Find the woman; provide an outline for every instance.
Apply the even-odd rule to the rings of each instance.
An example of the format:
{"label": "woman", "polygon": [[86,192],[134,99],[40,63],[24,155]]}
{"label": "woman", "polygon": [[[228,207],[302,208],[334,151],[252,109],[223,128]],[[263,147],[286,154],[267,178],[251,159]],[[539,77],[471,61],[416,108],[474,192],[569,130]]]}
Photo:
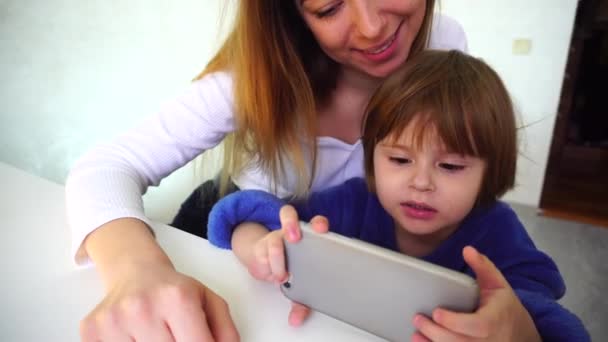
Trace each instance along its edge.
{"label": "woman", "polygon": [[[384,78],[426,47],[465,49],[466,40],[458,24],[443,17],[438,17],[431,33],[435,0],[348,0],[340,1],[318,0],[241,0],[233,30],[222,47],[188,91],[176,100],[167,104],[157,116],[110,144],[97,147],[81,159],[73,169],[66,183],[68,215],[72,228],[76,260],[83,263],[90,258],[96,265],[107,288],[107,296],[81,323],[82,340],[190,341],[239,340],[224,300],[199,282],[176,271],[151,234],[142,207],[141,195],[149,185],[156,185],[166,176],[224,139],[226,152],[222,178],[223,188],[262,189],[280,196],[299,196],[340,183],[349,178],[363,175],[362,148],[359,138],[363,111],[372,92]],[[299,323],[306,317],[307,309],[294,305],[289,321]],[[208,209],[217,200],[215,186],[205,200]]]}

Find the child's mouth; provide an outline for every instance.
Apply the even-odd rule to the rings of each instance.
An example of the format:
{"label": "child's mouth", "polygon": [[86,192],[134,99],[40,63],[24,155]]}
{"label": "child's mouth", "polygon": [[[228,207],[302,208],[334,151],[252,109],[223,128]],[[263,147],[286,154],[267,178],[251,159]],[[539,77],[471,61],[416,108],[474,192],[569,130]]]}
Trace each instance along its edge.
{"label": "child's mouth", "polygon": [[432,219],[438,211],[434,208],[424,203],[417,202],[411,201],[401,203],[401,207],[405,215],[411,218],[426,220]]}

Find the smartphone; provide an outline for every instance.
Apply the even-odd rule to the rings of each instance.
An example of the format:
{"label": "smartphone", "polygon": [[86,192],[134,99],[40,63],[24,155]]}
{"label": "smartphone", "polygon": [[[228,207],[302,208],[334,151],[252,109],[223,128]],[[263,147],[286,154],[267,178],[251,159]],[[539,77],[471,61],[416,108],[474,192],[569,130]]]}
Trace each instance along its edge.
{"label": "smartphone", "polygon": [[415,314],[420,313],[430,315],[435,308],[440,307],[460,312],[472,312],[478,307],[479,289],[474,279],[465,274],[359,240],[334,233],[315,233],[308,223],[300,222],[303,237],[297,244],[285,242],[286,263],[290,278],[280,287],[285,296],[294,301],[308,306],[315,310],[391,341],[410,341],[412,335],[415,331],[412,321]]}

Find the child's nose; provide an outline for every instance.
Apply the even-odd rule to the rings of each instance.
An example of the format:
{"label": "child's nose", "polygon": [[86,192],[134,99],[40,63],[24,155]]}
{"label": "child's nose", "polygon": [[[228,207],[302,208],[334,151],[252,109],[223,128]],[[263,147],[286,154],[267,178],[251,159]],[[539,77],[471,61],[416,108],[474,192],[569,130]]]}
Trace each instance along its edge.
{"label": "child's nose", "polygon": [[425,192],[433,191],[435,187],[432,178],[431,172],[428,168],[423,166],[420,166],[415,169],[413,177],[412,177],[410,186],[414,189],[418,191]]}

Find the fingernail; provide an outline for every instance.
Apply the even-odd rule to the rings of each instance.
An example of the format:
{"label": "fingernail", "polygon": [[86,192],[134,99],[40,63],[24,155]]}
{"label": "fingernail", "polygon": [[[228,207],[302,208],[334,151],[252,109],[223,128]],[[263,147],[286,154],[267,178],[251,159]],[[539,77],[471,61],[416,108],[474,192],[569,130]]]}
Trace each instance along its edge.
{"label": "fingernail", "polygon": [[433,320],[437,322],[440,321],[441,321],[441,316],[442,314],[441,309],[435,309],[434,311],[433,309],[432,316]]}
{"label": "fingernail", "polygon": [[418,328],[421,321],[421,319],[420,315],[415,315],[413,321],[414,326]]}
{"label": "fingernail", "polygon": [[290,240],[295,241],[298,239],[298,231],[296,223],[292,222],[288,224],[288,233]]}

